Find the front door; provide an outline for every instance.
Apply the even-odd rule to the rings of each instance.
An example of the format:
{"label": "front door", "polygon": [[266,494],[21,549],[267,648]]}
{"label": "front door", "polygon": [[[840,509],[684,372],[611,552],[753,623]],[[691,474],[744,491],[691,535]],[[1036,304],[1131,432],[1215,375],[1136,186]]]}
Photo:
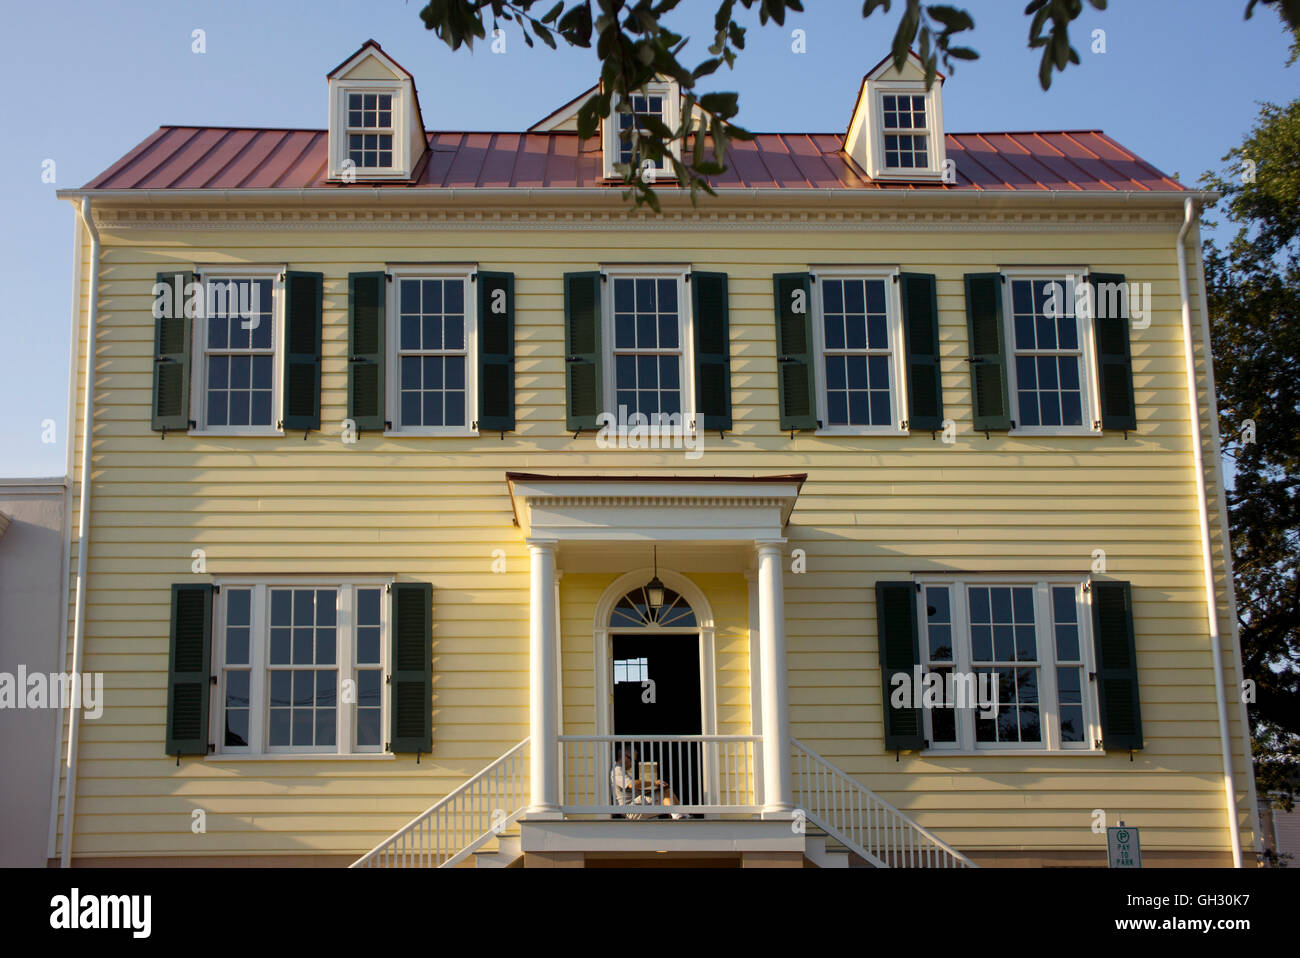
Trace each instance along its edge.
{"label": "front door", "polygon": [[[612,637],[614,734],[620,736],[700,735],[702,731],[699,647],[699,634],[642,633],[638,634],[616,634]],[[638,762],[657,762],[659,778],[667,782],[683,804],[700,804],[702,793],[699,743],[640,743],[638,747]]]}

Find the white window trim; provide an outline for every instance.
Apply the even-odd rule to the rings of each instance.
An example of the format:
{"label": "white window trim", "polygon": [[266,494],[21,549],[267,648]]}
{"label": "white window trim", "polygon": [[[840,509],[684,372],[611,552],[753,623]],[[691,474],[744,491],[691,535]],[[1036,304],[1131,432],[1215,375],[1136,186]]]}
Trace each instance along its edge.
{"label": "white window trim", "polygon": [[[939,94],[940,85],[938,79],[928,91],[923,84],[910,80],[884,80],[872,81],[872,99],[870,103],[871,143],[873,149],[871,177],[875,179],[934,180],[942,178],[946,155],[941,98]],[[925,96],[927,125],[924,131],[927,137],[929,165],[925,167],[890,167],[885,164],[884,114],[883,99],[885,95]]]}
{"label": "white window trim", "polygon": [[[614,165],[619,162],[620,146],[618,113],[619,97],[612,97],[610,116],[603,123],[603,176],[608,179],[621,178]],[[664,101],[664,111],[663,120],[666,126],[675,130],[681,122],[681,99],[678,85],[670,81],[656,81],[647,84],[633,95],[662,96]],[[666,163],[664,170],[643,167],[642,175],[648,174],[651,181],[677,179],[671,163]],[[670,148],[670,153],[680,161],[681,143],[675,141]]]}
{"label": "white window trim", "polygon": [[683,424],[693,428],[697,417],[695,375],[694,324],[693,306],[688,278],[692,270],[687,266],[648,264],[642,266],[621,264],[602,267],[601,294],[603,410],[618,418],[618,409],[616,392],[613,299],[613,287],[615,278],[676,278],[682,367],[679,381],[681,390],[681,416]]}
{"label": "white window trim", "polygon": [[201,282],[206,310],[207,284],[216,280],[259,279],[272,278],[272,310],[273,333],[272,342],[272,423],[268,426],[208,426],[206,392],[208,375],[206,357],[208,338],[208,326],[206,314],[191,321],[191,363],[190,404],[191,418],[195,425],[187,432],[194,436],[283,436],[282,421],[282,397],[285,338],[284,277],[288,265],[260,266],[196,264],[193,272]]}
{"label": "white window trim", "polygon": [[[968,587],[1033,586],[1036,640],[1038,654],[1041,743],[976,743],[975,738],[975,710],[967,709],[957,713],[957,743],[933,743],[931,709],[922,709],[924,737],[927,744],[920,754],[927,756],[1016,756],[1050,754],[1105,755],[1100,745],[1101,731],[1093,646],[1090,577],[1073,574],[979,575],[916,575],[912,582],[920,587],[916,593],[921,668],[927,673],[930,669],[925,590],[929,585],[949,588],[955,661],[936,664],[969,675],[973,670],[967,598]],[[1078,633],[1082,662],[1084,742],[1075,743],[1060,742],[1054,625],[1050,589],[1055,586],[1073,586],[1077,591]],[[1045,702],[1053,703],[1049,714],[1044,707]]]}
{"label": "white window trim", "polygon": [[[390,137],[390,152],[395,160],[397,155],[396,144],[397,126],[394,108],[399,104],[397,98],[385,91],[378,91],[373,96],[390,96],[390,106],[388,111],[390,116],[390,124],[385,127],[353,127],[347,122],[351,112],[350,101],[353,96],[366,96],[366,91],[352,89],[343,91],[344,113],[344,125],[342,129],[344,142],[343,147],[350,160],[352,152],[350,142],[354,135],[372,135],[376,136],[385,135]],[[375,170],[382,171],[392,170],[393,166],[359,166],[355,169],[369,171]],[[382,149],[376,148],[381,153]]]}
{"label": "white window trim", "polygon": [[[213,581],[219,590],[213,607],[211,673],[214,679],[208,720],[216,750],[206,758],[212,761],[384,758],[388,733],[390,712],[389,662],[390,628],[388,592],[395,578],[364,576],[342,579],[310,576],[278,577],[232,576]],[[269,596],[271,588],[336,589],[339,593],[339,606],[336,617],[336,661],[338,670],[335,747],[269,747],[266,742],[269,725]],[[356,701],[344,702],[342,691],[344,680],[355,677],[355,591],[364,588],[380,588],[381,741],[379,746],[355,746]],[[223,597],[228,589],[252,589],[249,656],[250,688],[248,747],[224,745],[226,604]]]}
{"label": "white window trim", "polygon": [[[907,369],[901,307],[900,270],[895,267],[849,266],[810,267],[814,361],[817,420],[821,424],[814,434],[829,436],[908,436],[909,430],[902,427],[907,415],[906,399],[908,391]],[[825,365],[825,336],[821,290],[823,279],[850,279],[883,280],[886,285],[887,331],[890,349],[891,392],[890,403],[892,424],[887,426],[829,425]]]}
{"label": "white window trim", "polygon": [[[385,379],[386,407],[391,413],[386,417],[393,425],[384,431],[385,436],[478,437],[478,331],[477,264],[431,264],[427,265],[390,265],[387,269],[389,280],[386,284],[386,374]],[[401,279],[435,279],[463,278],[465,286],[465,352],[466,358],[465,381],[466,386],[465,423],[461,426],[404,426],[400,420],[400,344],[399,287]]]}
{"label": "white window trim", "polygon": [[[409,179],[411,171],[410,132],[408,128],[408,116],[411,111],[408,101],[407,85],[401,81],[371,80],[330,81],[330,158],[328,178],[332,180],[342,179],[346,169],[360,180],[393,179]],[[344,162],[349,158],[348,141],[347,105],[349,93],[384,93],[392,95],[393,127],[393,167],[344,167]]]}
{"label": "white window trim", "polygon": [[1074,277],[1076,284],[1089,282],[1088,267],[1009,267],[1002,269],[1002,309],[1003,337],[1006,348],[1007,399],[1010,417],[1015,426],[1007,432],[1010,436],[1047,437],[1095,436],[1102,434],[1100,419],[1100,388],[1092,316],[1077,316],[1081,361],[1081,386],[1082,424],[1078,426],[1021,426],[1017,384],[1015,334],[1013,309],[1012,282],[1018,280],[1065,279],[1067,275]]}

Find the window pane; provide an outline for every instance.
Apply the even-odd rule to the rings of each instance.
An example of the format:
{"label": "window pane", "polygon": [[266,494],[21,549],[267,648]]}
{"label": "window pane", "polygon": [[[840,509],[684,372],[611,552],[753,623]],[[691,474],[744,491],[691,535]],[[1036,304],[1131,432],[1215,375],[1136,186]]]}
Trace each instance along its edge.
{"label": "window pane", "polygon": [[290,617],[292,597],[288,589],[273,589],[270,595],[270,625],[292,625]]}
{"label": "window pane", "polygon": [[273,665],[289,664],[290,656],[290,630],[286,628],[271,628],[270,654],[269,661]]}
{"label": "window pane", "polygon": [[358,709],[357,716],[357,729],[356,733],[358,746],[376,746],[380,745],[381,709]]}
{"label": "window pane", "polygon": [[626,408],[627,417],[639,414],[647,417],[680,413],[682,404],[680,381],[680,322],[676,279],[617,277],[613,281],[615,339],[612,359],[616,405]]}
{"label": "window pane", "polygon": [[231,627],[226,628],[226,664],[249,664],[249,651],[250,631],[248,627]]}
{"label": "window pane", "polygon": [[247,709],[250,701],[250,673],[246,670],[230,670],[225,673],[226,683],[226,705],[228,709]]}
{"label": "window pane", "polygon": [[246,747],[249,743],[249,709],[227,709],[223,744],[227,747]]}
{"label": "window pane", "polygon": [[275,707],[289,707],[292,703],[292,672],[285,670],[276,670],[271,673],[271,679],[270,706]]}
{"label": "window pane", "polygon": [[380,625],[380,600],[381,590],[370,588],[357,590],[357,609],[358,623],[362,625]]}
{"label": "window pane", "polygon": [[268,743],[272,746],[286,746],[290,744],[289,727],[291,710],[287,708],[271,708],[270,713]]}
{"label": "window pane", "polygon": [[226,591],[227,607],[227,623],[233,626],[237,625],[248,626],[251,622],[251,589],[232,589]]}
{"label": "window pane", "polygon": [[210,357],[208,367],[208,384],[210,389],[217,390],[224,390],[229,388],[229,356],[223,355]]}
{"label": "window pane", "polygon": [[[931,734],[932,742],[942,744],[952,744],[956,742],[956,709],[951,707],[932,707],[928,710],[931,721]],[[933,673],[944,678],[946,691],[947,676],[951,674],[952,669],[934,669]],[[954,705],[955,703],[945,700],[945,705]]]}
{"label": "window pane", "polygon": [[925,593],[927,630],[929,641],[929,661],[934,662],[945,661],[949,662],[953,660],[950,600],[948,587],[926,587]]}

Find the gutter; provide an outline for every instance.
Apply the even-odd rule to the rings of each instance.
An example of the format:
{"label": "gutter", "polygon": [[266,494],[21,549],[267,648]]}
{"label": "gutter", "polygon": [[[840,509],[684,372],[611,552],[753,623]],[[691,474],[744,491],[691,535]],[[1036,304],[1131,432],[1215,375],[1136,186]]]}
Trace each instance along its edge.
{"label": "gutter", "polygon": [[[100,239],[91,214],[91,197],[82,195],[80,206],[80,218],[91,238],[90,270],[88,282],[88,321],[86,366],[83,388],[83,443],[80,466],[81,484],[79,502],[77,579],[72,658],[72,674],[79,675],[81,671],[85,628],[91,485],[90,474],[93,433],[95,352],[97,334],[98,290]],[[74,832],[80,703],[75,697],[70,703],[68,726],[68,743],[65,763],[67,776],[63,807],[63,829],[60,867],[67,868],[70,864],[72,836]],[[75,443],[75,430],[70,428],[70,443]]]}
{"label": "gutter", "polygon": [[[1234,868],[1243,868],[1236,798],[1236,791],[1224,681],[1221,641],[1206,488],[1200,419],[1199,400],[1192,335],[1190,296],[1186,258],[1185,239],[1194,222],[1195,199],[1187,196],[1184,206],[1184,220],[1176,241],[1176,249],[1191,432],[1198,505],[1198,515],[1208,621],[1222,759],[1225,802]],[[1212,364],[1209,338],[1206,334],[1203,343],[1207,373]],[[1202,312],[1202,334],[1208,333],[1208,317]],[[1217,438],[1217,428],[1212,424],[1212,437]],[[1214,405],[1211,387],[1211,412]],[[1207,387],[1213,381],[1207,375]],[[1230,575],[1226,586],[1231,590]]]}
{"label": "gutter", "polygon": [[[1239,621],[1236,614],[1234,563],[1231,546],[1217,402],[1217,394],[1212,363],[1206,363],[1206,374],[1209,424],[1212,437],[1216,489],[1216,505],[1221,521],[1221,547],[1224,558],[1226,591],[1231,612],[1233,655],[1237,680],[1244,680]],[[1246,703],[1237,695],[1237,709],[1244,755],[1248,758],[1247,794],[1256,852],[1261,855],[1264,849],[1262,822],[1255,778],[1253,772],[1251,729]],[[1197,274],[1202,343],[1211,343],[1208,302],[1203,256],[1197,255]],[[1193,225],[1192,237],[1198,252],[1202,248],[1199,222]]]}
{"label": "gutter", "polygon": [[[71,497],[74,473],[76,390],[75,376],[79,356],[80,334],[80,297],[82,270],[82,235],[80,217],[74,221],[73,268],[70,327],[68,389],[65,424],[65,460],[60,598],[61,598],[57,661],[61,670],[67,666],[70,583],[70,557],[72,524]],[[60,755],[62,744],[62,725],[54,739],[46,855],[47,860],[55,858],[60,794]]]}
{"label": "gutter", "polygon": [[[551,203],[564,206],[631,206],[623,197],[622,183],[578,188],[562,187],[519,188],[513,187],[480,187],[341,186],[306,188],[215,189],[86,189],[57,191],[58,198],[76,200],[86,197],[120,202],[126,206],[163,206],[176,203],[224,205],[257,204],[276,199],[288,205],[358,206],[372,203],[428,209],[430,204],[461,208],[478,200],[495,201],[501,205],[528,207]],[[956,206],[1005,207],[1040,204],[1069,207],[1128,206],[1169,209],[1189,198],[1208,203],[1221,195],[1212,191],[987,190],[913,189],[737,188],[720,187],[716,197],[703,196],[700,212],[734,206],[749,209],[756,200],[803,210],[816,203],[830,207],[875,207],[901,204],[946,209]],[[657,191],[665,206],[692,208],[688,190],[673,187]]]}

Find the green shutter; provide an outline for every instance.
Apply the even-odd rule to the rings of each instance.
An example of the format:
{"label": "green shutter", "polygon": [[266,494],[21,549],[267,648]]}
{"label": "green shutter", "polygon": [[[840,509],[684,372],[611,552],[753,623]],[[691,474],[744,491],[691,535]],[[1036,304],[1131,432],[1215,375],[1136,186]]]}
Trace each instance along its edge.
{"label": "green shutter", "polygon": [[428,583],[394,583],[391,588],[390,600],[391,642],[391,724],[389,750],[395,753],[408,752],[432,752],[432,650],[431,646],[432,586]]}
{"label": "green shutter", "polygon": [[[185,315],[186,289],[195,280],[192,271],[158,273],[155,281],[168,287],[170,292],[164,300],[155,293],[152,301],[155,313],[162,311],[169,315],[155,318],[151,429],[155,431],[187,430],[189,426],[191,332],[191,318]],[[159,310],[157,306],[170,304],[166,310]]]}
{"label": "green shutter", "polygon": [[977,430],[1005,430],[1011,428],[1007,385],[1006,354],[1002,299],[1003,277],[999,273],[965,274],[965,286],[971,377],[973,428]]}
{"label": "green shutter", "polygon": [[171,596],[169,666],[166,724],[166,754],[175,756],[188,755],[206,755],[208,751],[213,586],[209,584],[172,584]]}
{"label": "green shutter", "polygon": [[1101,407],[1100,419],[1103,430],[1135,430],[1137,426],[1130,344],[1127,287],[1125,275],[1093,273],[1089,277],[1093,296],[1094,337],[1099,379]]}
{"label": "green shutter", "polygon": [[515,282],[513,273],[479,271],[477,275],[478,299],[478,430],[485,432],[502,432],[515,429],[514,352]]}
{"label": "green shutter", "polygon": [[284,281],[286,322],[282,412],[282,428],[289,430],[320,429],[320,405],[323,274],[317,273],[288,271]]}
{"label": "green shutter", "polygon": [[894,688],[890,681],[897,674],[907,674],[910,687],[914,679],[914,667],[920,663],[916,587],[911,581],[881,581],[876,583],[877,635],[882,684],[881,688],[885,745],[886,750],[920,750],[924,745],[922,716],[919,708],[893,708],[890,701]]}
{"label": "green shutter", "polygon": [[696,411],[700,418],[700,428],[707,430],[728,430],[732,428],[728,283],[727,273],[692,272],[690,278],[694,326]]}
{"label": "green shutter", "polygon": [[387,278],[385,272],[359,272],[348,274],[349,351],[347,388],[348,414],[358,430],[383,430],[385,426],[386,316]]}
{"label": "green shutter", "polygon": [[943,412],[940,366],[936,279],[932,274],[903,273],[899,276],[908,378],[908,428],[912,430],[939,430],[942,424]]}
{"label": "green shutter", "polygon": [[567,399],[566,428],[572,431],[597,428],[597,418],[602,406],[601,297],[601,274],[597,272],[576,272],[564,274],[566,377],[566,393]]}
{"label": "green shutter", "polygon": [[1135,640],[1130,583],[1122,581],[1092,581],[1091,586],[1095,659],[1102,732],[1102,746],[1106,751],[1140,749],[1143,745]]}
{"label": "green shutter", "polygon": [[806,273],[775,274],[773,280],[777,335],[779,423],[782,430],[814,429],[818,427],[811,313],[811,276]]}

